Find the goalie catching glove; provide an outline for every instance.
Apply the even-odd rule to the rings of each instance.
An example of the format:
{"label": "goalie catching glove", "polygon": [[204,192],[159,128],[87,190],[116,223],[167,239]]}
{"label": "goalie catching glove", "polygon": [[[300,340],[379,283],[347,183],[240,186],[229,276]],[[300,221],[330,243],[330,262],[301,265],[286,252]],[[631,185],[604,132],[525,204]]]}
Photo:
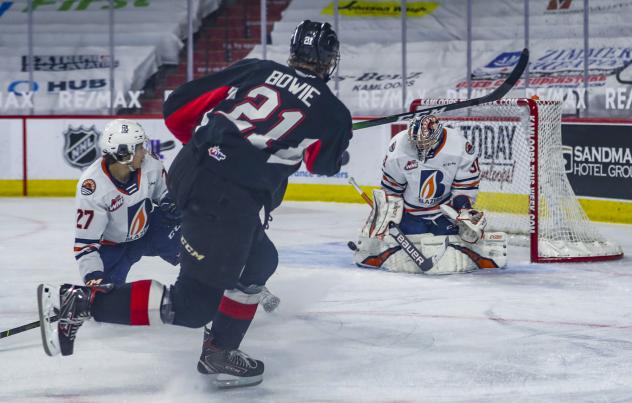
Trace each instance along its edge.
{"label": "goalie catching glove", "polygon": [[463,208],[458,212],[448,205],[443,204],[439,207],[446,216],[455,222],[459,230],[459,235],[462,240],[468,243],[475,243],[482,239],[487,222],[484,212],[472,209]]}

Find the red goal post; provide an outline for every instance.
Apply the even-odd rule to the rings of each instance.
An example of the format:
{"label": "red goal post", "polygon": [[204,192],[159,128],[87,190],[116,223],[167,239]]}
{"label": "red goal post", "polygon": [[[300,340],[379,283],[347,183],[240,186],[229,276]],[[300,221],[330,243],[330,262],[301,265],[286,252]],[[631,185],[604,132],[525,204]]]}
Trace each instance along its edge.
{"label": "red goal post", "polygon": [[[531,262],[582,262],[620,259],[623,255],[621,248],[603,237],[591,223],[577,199],[566,176],[561,139],[561,102],[519,98],[515,99],[503,99],[474,107],[447,112],[437,117],[447,126],[454,128],[471,142],[479,156],[482,177],[478,196],[475,207],[485,211],[488,218],[488,230],[507,232],[511,243],[530,247]],[[410,110],[453,103],[457,99],[417,99],[411,103]]]}

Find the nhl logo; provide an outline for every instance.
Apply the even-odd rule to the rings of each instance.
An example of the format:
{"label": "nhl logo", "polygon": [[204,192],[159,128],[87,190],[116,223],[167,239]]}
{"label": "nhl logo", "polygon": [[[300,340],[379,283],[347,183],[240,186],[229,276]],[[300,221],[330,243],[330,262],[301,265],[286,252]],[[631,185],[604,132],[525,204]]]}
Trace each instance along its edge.
{"label": "nhl logo", "polygon": [[86,129],[82,126],[75,128],[71,126],[63,133],[65,143],[63,153],[65,161],[73,167],[81,169],[93,163],[100,155],[100,151],[98,145],[98,139],[100,135],[94,125]]}

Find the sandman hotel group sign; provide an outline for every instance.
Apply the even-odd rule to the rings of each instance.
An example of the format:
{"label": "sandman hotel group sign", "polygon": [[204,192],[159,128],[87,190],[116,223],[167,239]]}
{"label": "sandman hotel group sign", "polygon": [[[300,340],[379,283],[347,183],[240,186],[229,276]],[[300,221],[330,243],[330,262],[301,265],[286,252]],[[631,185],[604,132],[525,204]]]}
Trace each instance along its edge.
{"label": "sandman hotel group sign", "polygon": [[578,196],[582,196],[617,199],[632,200],[632,122],[627,124],[603,123],[563,123],[562,128],[562,151],[566,172],[573,189]]}

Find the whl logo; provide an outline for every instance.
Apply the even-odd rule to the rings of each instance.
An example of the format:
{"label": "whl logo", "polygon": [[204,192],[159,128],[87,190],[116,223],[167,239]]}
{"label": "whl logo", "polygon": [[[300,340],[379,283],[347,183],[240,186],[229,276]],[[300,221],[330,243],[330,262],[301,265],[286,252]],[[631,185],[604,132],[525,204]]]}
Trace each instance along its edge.
{"label": "whl logo", "polygon": [[548,11],[565,10],[569,9],[571,5],[572,1],[573,0],[550,0],[548,5],[547,8]]}

